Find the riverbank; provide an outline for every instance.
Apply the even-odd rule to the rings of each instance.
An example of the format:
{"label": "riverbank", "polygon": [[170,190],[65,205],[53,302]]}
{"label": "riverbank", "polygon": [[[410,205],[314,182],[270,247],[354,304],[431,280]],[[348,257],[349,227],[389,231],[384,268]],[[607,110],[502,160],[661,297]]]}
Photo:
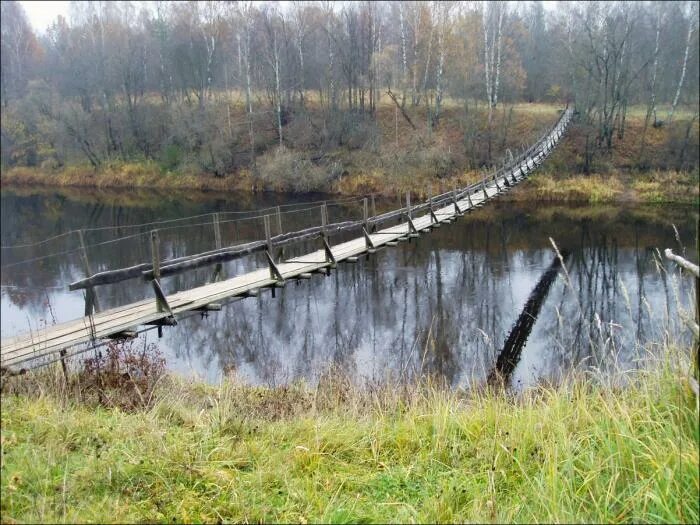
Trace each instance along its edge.
{"label": "riverbank", "polygon": [[[517,201],[575,202],[595,204],[600,203],[673,203],[698,204],[700,196],[700,171],[686,172],[665,171],[633,174],[623,172],[610,175],[554,174],[546,172],[537,172],[504,198]],[[135,190],[150,189],[171,192],[175,191],[222,192],[251,192],[253,185],[250,177],[245,174],[234,180],[205,176],[162,174],[156,169],[150,171],[141,167],[121,167],[88,176],[78,169],[68,169],[58,174],[30,168],[15,168],[7,170],[2,174],[2,188],[55,188],[81,190]],[[336,195],[355,195],[372,193],[392,197],[401,192],[410,191],[419,198],[427,197],[426,188],[431,187],[437,192],[476,181],[481,175],[477,172],[466,172],[458,176],[437,181],[428,177],[412,179],[412,183],[407,185],[382,185],[381,176],[352,175],[338,182],[329,193]],[[133,169],[141,173],[137,176],[133,176]]]}
{"label": "riverbank", "polygon": [[[190,163],[170,164],[158,158],[147,160],[108,160],[95,167],[75,159],[60,163],[49,158],[31,167],[24,165],[3,166],[0,181],[2,187],[15,186],[114,189],[148,189],[229,192],[237,191],[254,192],[266,191],[294,193],[321,192],[339,195],[356,195],[372,193],[394,197],[409,190],[417,197],[471,183],[483,178],[482,166],[495,163],[534,141],[558,116],[559,106],[542,104],[516,104],[495,115],[492,133],[487,129],[484,108],[472,108],[468,119],[460,108],[453,104],[447,105],[439,126],[430,132],[426,129],[412,130],[402,121],[397,129],[393,106],[380,106],[371,132],[374,141],[343,144],[323,151],[290,135],[290,143],[280,149],[272,139],[256,161],[254,174],[250,166],[240,166],[233,171],[214,175]],[[579,122],[572,123],[560,146],[530,180],[519,186],[508,198],[531,200],[595,202],[674,202],[697,203],[700,174],[697,163],[698,121],[684,111],[670,124],[659,127],[644,126],[644,113],[637,107],[630,110],[624,137],[617,136],[611,151],[607,152],[594,146],[596,130]],[[416,122],[423,122],[419,109],[414,109]]]}
{"label": "riverbank", "polygon": [[[395,522],[698,522],[698,403],[684,380],[688,357],[662,360],[659,365],[625,375],[626,387],[606,387],[590,379],[576,378],[559,387],[544,386],[516,398],[491,391],[453,391],[429,382],[409,387],[356,388],[334,375],[313,388],[301,384],[277,388],[248,387],[231,378],[213,387],[168,376],[159,381],[151,397],[117,408],[100,407],[88,388],[63,390],[58,368],[50,379],[14,378],[2,397],[2,522],[130,522],[134,521]],[[110,390],[101,404],[120,406],[118,394]],[[129,399],[138,399],[132,389]]]}

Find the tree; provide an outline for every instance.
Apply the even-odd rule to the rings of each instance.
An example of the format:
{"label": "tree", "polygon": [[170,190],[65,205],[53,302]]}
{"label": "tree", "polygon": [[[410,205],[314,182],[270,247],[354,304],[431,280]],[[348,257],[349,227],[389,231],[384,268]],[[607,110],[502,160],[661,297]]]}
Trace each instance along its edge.
{"label": "tree", "polygon": [[673,101],[667,119],[669,123],[672,121],[678,102],[683,85],[684,80],[686,75],[688,58],[692,37],[697,25],[697,2],[693,2],[688,5],[689,16],[688,17],[688,29],[680,77]]}

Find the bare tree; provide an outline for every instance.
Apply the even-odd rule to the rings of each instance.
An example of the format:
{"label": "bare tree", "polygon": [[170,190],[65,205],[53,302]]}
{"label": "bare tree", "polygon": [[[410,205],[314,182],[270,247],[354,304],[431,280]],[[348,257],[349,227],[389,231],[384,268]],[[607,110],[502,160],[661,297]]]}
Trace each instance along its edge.
{"label": "bare tree", "polygon": [[697,23],[696,19],[697,5],[696,1],[688,4],[689,17],[688,24],[688,29],[684,54],[680,78],[667,119],[669,123],[672,121],[678,102],[683,85],[686,74],[688,57],[693,33],[696,30]]}
{"label": "bare tree", "polygon": [[445,39],[449,34],[449,25],[450,12],[452,5],[450,2],[435,2],[438,12],[438,65],[436,73],[436,99],[434,121],[437,122],[441,114],[441,105],[444,93],[443,76],[446,52]]}
{"label": "bare tree", "polygon": [[304,42],[307,29],[303,3],[295,2],[293,14],[294,18],[296,43],[299,57],[299,69],[298,88],[300,96],[300,103],[303,108],[304,106],[304,92],[305,88],[304,63]]}
{"label": "bare tree", "polygon": [[484,40],[484,61],[487,102],[489,109],[489,126],[491,125],[493,114],[493,110],[497,105],[500,80],[501,58],[501,47],[503,21],[506,9],[505,3],[501,2],[488,2],[486,6],[482,6],[482,17]]}
{"label": "bare tree", "polygon": [[275,9],[268,9],[263,12],[264,25],[266,29],[267,45],[266,59],[274,75],[274,86],[275,94],[274,98],[276,107],[279,144],[280,148],[283,147],[282,113],[281,98],[280,72],[281,68],[280,59],[280,32],[285,29],[279,26],[284,23],[279,14]]}
{"label": "bare tree", "polygon": [[402,103],[401,101],[402,108],[405,104],[406,94],[407,59],[406,50],[406,27],[404,13],[404,5],[403,1],[398,2],[399,8],[400,29],[401,47],[401,76],[402,98]]}

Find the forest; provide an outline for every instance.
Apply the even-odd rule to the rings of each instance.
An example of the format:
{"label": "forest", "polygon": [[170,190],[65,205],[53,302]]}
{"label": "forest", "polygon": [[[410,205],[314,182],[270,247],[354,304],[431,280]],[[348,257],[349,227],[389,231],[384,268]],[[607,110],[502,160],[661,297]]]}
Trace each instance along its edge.
{"label": "forest", "polygon": [[519,149],[556,118],[555,111],[574,103],[579,114],[572,144],[560,168],[571,173],[610,173],[618,169],[695,171],[698,164],[698,8],[695,2],[388,2],[72,2],[68,18],[59,16],[44,32],[33,30],[20,2],[2,2],[2,175],[22,167],[56,177],[71,170],[87,177],[111,170],[135,179],[144,173],[226,180],[226,185],[298,191],[326,189],[348,177],[375,176],[393,185],[421,175],[435,180],[494,167],[508,151]]}

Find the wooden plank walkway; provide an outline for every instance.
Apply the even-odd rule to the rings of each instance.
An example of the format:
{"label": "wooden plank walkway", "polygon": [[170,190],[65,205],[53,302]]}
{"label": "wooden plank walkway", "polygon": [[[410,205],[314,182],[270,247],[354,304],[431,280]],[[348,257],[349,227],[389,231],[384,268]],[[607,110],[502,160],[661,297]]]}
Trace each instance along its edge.
{"label": "wooden plank walkway", "polygon": [[[57,357],[63,351],[132,330],[141,325],[162,323],[170,317],[170,312],[160,311],[154,298],[104,311],[87,317],[53,326],[34,332],[2,340],[0,347],[0,368],[16,374],[24,363]],[[408,239],[417,233],[430,231],[436,224],[448,222],[482,205],[487,201],[507,191],[525,178],[540,164],[556,144],[556,140],[545,140],[530,156],[504,174],[470,193],[460,200],[412,219],[391,227],[385,228],[369,235],[370,243],[364,236],[330,247],[335,262],[352,261],[357,257]],[[174,316],[205,308],[220,301],[234,297],[245,297],[262,288],[278,287],[284,284],[266,267],[249,273],[166,296],[167,302]],[[324,248],[311,253],[281,262],[276,265],[284,281],[299,278],[305,274],[321,272],[333,264],[328,258]],[[564,127],[553,130],[558,140],[569,118],[563,119]]]}

